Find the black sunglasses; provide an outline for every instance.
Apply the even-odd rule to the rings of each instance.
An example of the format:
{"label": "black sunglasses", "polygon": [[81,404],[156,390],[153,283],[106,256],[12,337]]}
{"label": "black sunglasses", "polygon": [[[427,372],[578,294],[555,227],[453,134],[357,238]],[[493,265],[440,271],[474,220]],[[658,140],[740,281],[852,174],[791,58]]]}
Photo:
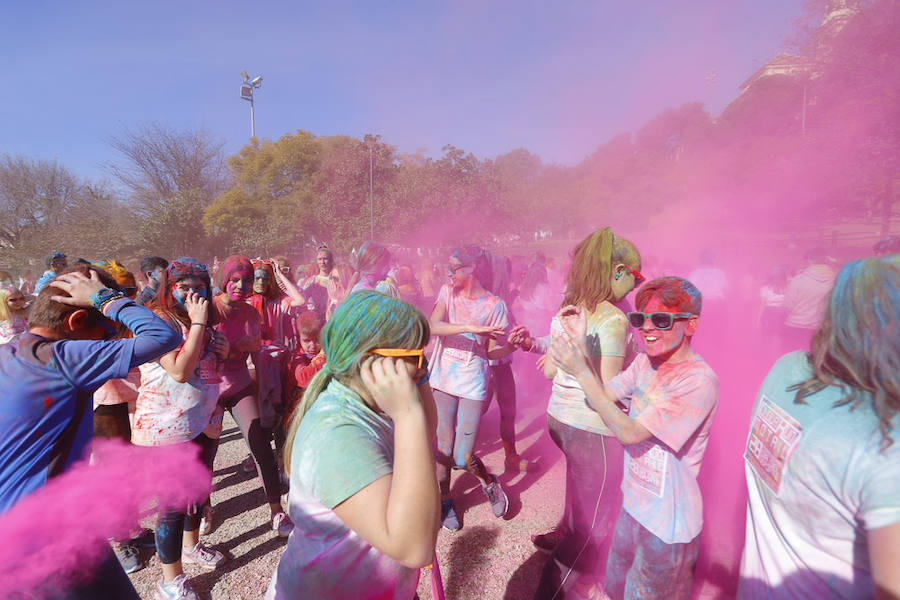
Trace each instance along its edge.
{"label": "black sunglasses", "polygon": [[652,326],[660,330],[666,330],[671,329],[676,319],[686,319],[691,317],[694,313],[684,312],[655,312],[651,313],[635,312],[628,312],[627,317],[632,327],[639,329],[643,327],[648,317]]}

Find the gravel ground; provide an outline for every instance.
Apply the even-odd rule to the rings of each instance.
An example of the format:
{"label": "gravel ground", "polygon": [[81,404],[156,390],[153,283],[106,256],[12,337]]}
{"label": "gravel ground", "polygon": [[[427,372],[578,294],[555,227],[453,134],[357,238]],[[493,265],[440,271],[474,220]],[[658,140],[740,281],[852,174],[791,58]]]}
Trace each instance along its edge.
{"label": "gravel ground", "polygon": [[[546,401],[550,386],[529,376],[535,392],[524,398],[520,379],[517,427],[519,450],[526,458],[539,460],[536,470],[523,474],[503,473],[503,453],[499,438],[499,414],[494,404],[484,416],[476,449],[490,471],[499,475],[510,500],[509,511],[504,520],[495,518],[475,477],[454,471],[451,492],[464,527],[458,532],[441,531],[436,547],[447,599],[524,599],[532,597],[546,555],[536,552],[529,535],[550,530],[561,516],[564,490],[564,475],[562,455],[549,439],[546,430]],[[226,414],[224,430],[215,464],[213,501],[215,530],[203,539],[225,554],[228,561],[214,572],[204,572],[190,564],[186,568],[192,586],[203,599],[261,599],[286,543],[268,525],[269,513],[258,477],[241,472],[240,463],[248,454],[246,445],[230,416]],[[157,558],[147,550],[147,566],[130,576],[142,598],[151,599],[161,572]],[[418,592],[422,600],[432,599],[430,576],[423,570]]]}

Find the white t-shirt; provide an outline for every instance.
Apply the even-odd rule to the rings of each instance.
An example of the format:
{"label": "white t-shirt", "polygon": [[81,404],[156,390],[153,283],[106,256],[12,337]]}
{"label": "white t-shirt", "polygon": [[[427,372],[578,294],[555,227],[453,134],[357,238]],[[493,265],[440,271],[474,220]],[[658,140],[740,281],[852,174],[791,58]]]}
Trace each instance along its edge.
{"label": "white t-shirt", "polygon": [[[489,368],[486,350],[489,337],[467,333],[437,337],[430,365],[431,370],[430,387],[461,398],[482,401],[486,399]],[[476,299],[469,299],[461,293],[453,293],[451,285],[444,285],[439,292],[436,302],[443,302],[446,307],[447,322],[452,324],[487,325],[508,328],[509,324],[507,306],[503,300],[487,291]]]}
{"label": "white t-shirt", "polygon": [[630,416],[654,435],[640,443],[626,446],[623,483],[623,508],[648,531],[667,544],[691,542],[702,530],[702,499],[697,479],[718,402],[718,377],[699,355],[693,359],[671,364],[664,364],[654,371],[646,354],[640,353],[628,368],[610,381],[607,386],[621,401],[630,398]]}
{"label": "white t-shirt", "polygon": [[833,405],[845,395],[838,386],[829,386],[799,404],[794,402],[795,393],[786,388],[809,378],[812,373],[805,352],[794,352],[780,358],[764,381],[757,397],[744,457],[749,497],[747,515],[745,544],[741,564],[740,598],[872,598],[874,591],[866,543],[866,531],[900,523],[900,435],[900,416],[894,416],[893,444],[882,451],[879,420],[867,396],[857,408]]}
{"label": "white t-shirt", "polygon": [[[173,379],[160,363],[159,359],[139,365],[141,380],[132,425],[132,444],[144,446],[165,445],[191,441],[206,429],[216,408],[223,364],[208,348],[210,337],[207,331],[203,351],[196,367],[185,382],[180,383]],[[183,336],[187,335],[187,330],[179,323]]]}
{"label": "white t-shirt", "polygon": [[[548,406],[548,414],[560,422],[579,429],[605,435],[613,435],[603,420],[588,404],[584,392],[576,378],[563,370],[558,368],[553,380],[552,390]],[[624,357],[627,325],[627,319],[621,310],[609,302],[602,302],[591,312],[586,312],[588,348],[592,356],[609,356]],[[551,323],[551,335],[561,335],[564,330],[558,317],[554,317]]]}

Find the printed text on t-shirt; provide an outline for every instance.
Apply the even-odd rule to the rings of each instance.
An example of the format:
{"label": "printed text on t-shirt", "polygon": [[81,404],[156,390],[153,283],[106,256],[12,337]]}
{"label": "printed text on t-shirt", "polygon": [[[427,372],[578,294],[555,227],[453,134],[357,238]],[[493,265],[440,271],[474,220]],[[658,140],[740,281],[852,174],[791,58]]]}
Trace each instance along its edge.
{"label": "printed text on t-shirt", "polygon": [[745,459],[770,490],[777,495],[783,475],[791,456],[799,441],[802,429],[799,423],[780,407],[763,394],[753,421],[747,443]]}

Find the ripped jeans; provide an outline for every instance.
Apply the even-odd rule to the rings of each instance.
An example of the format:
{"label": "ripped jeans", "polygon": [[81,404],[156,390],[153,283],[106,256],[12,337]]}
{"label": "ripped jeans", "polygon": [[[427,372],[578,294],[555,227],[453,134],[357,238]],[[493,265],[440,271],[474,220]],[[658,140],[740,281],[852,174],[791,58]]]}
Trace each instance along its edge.
{"label": "ripped jeans", "polygon": [[473,451],[479,427],[484,402],[459,397],[434,389],[433,394],[438,415],[437,436],[437,458],[436,471],[442,498],[449,497],[450,476],[451,468],[464,469],[479,478],[486,484],[490,484],[491,478],[482,462],[474,455]]}

